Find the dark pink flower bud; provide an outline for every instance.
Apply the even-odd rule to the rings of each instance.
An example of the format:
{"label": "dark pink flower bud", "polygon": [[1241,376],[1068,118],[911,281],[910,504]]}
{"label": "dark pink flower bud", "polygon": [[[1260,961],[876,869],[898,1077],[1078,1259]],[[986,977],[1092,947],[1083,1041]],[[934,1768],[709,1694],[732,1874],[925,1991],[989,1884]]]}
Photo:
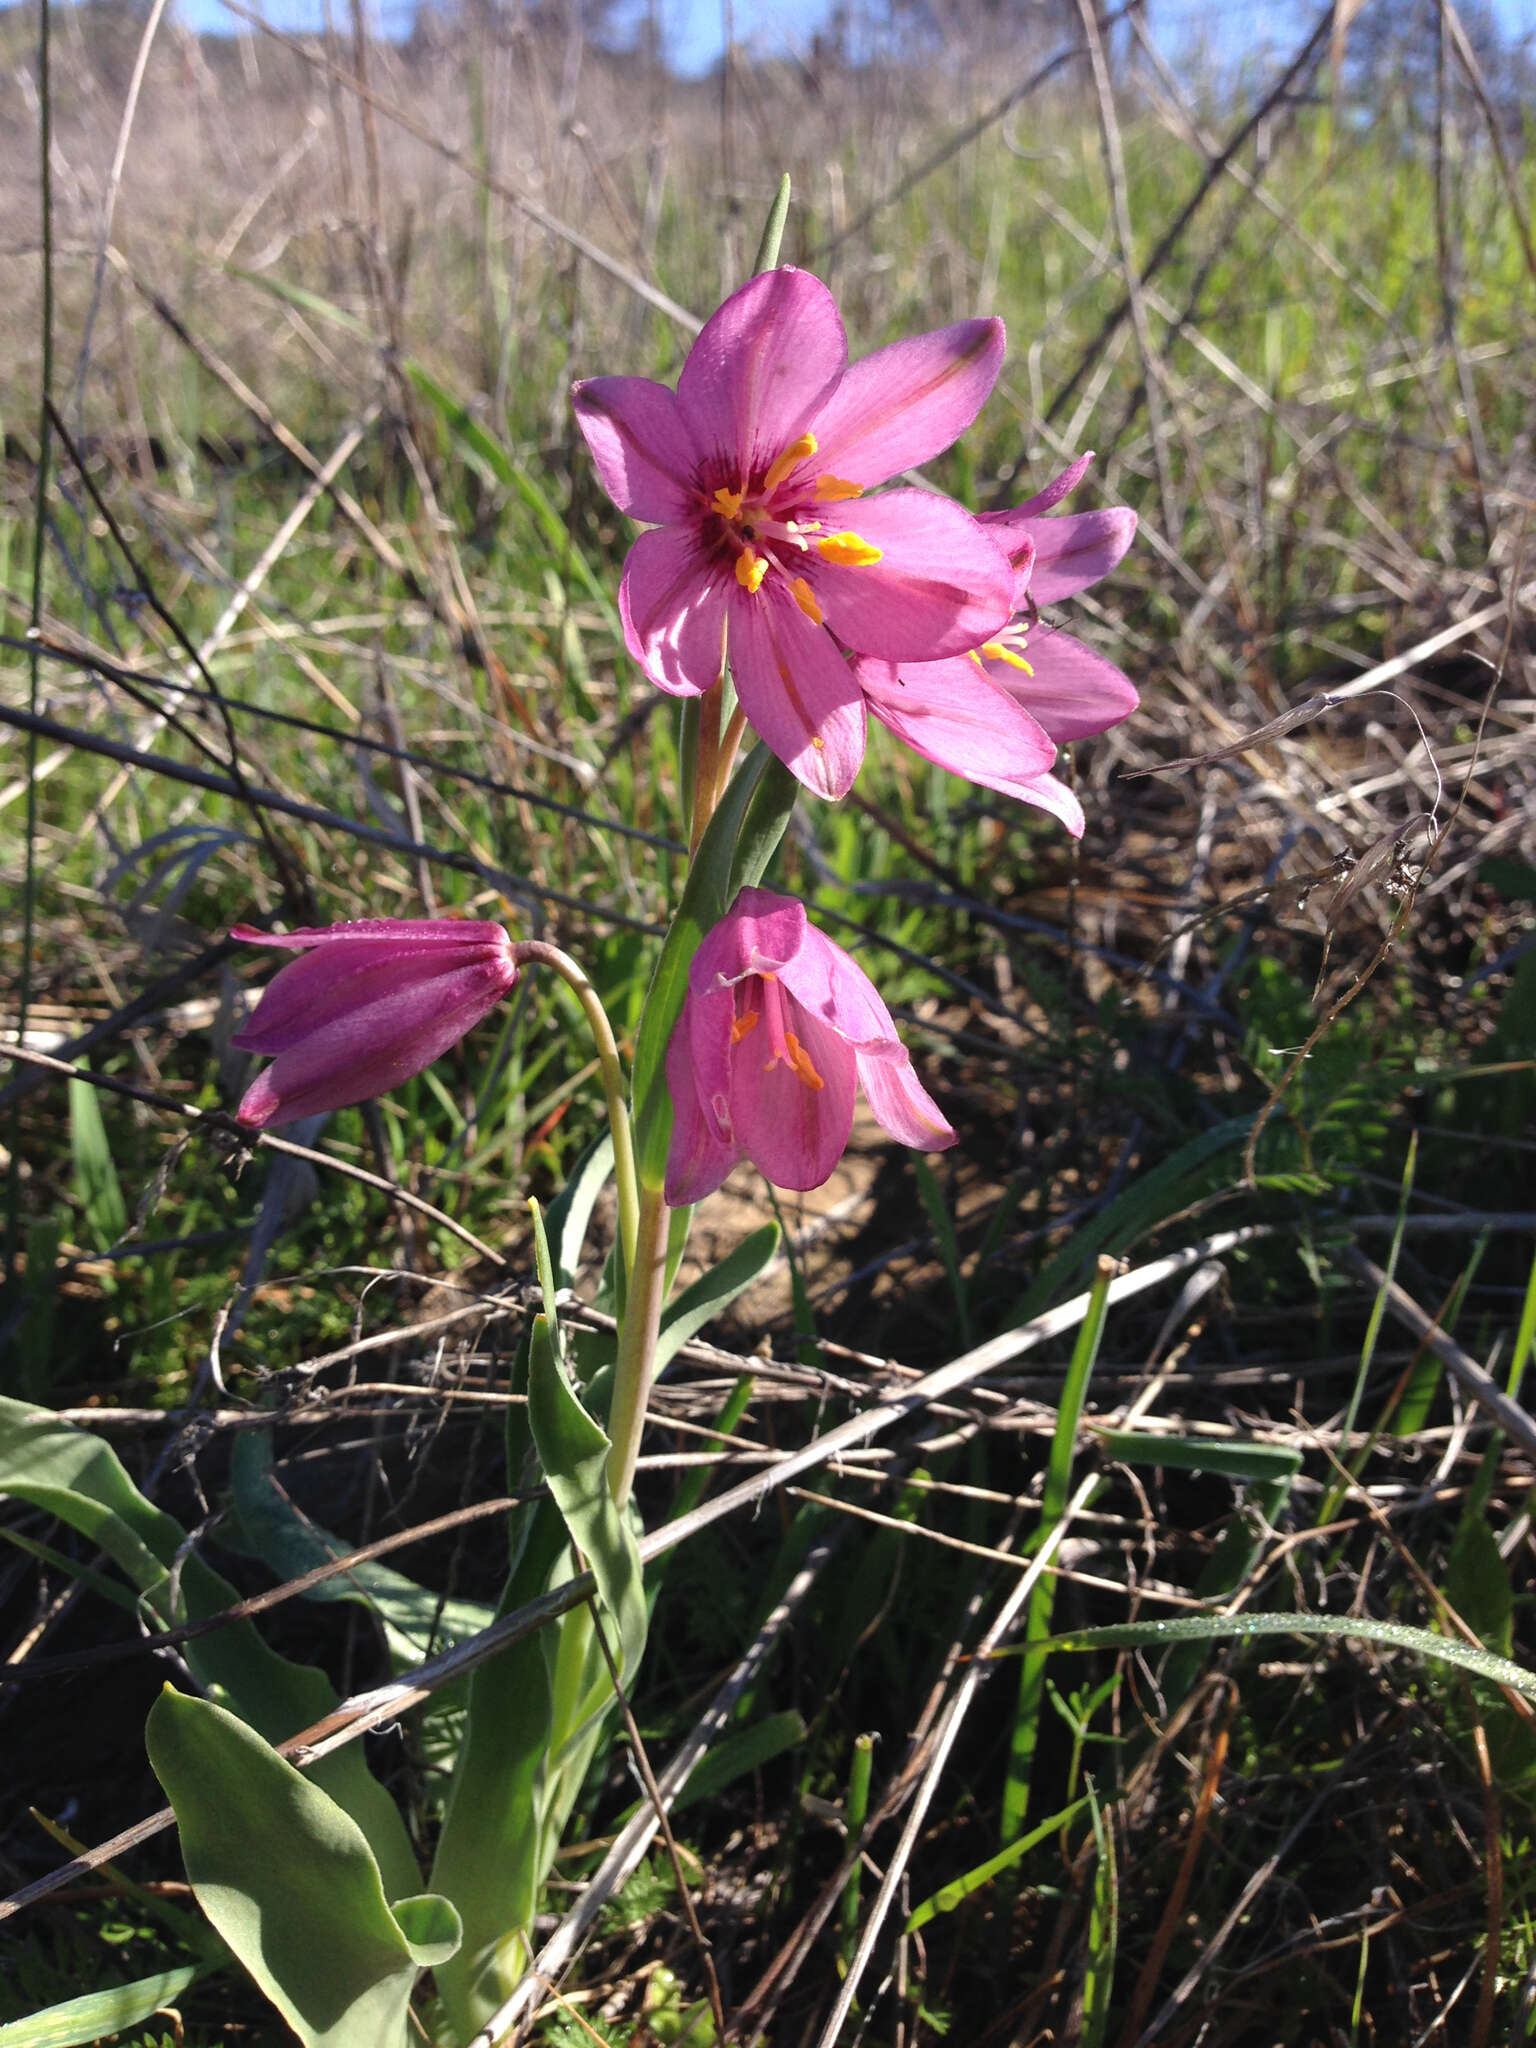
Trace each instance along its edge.
{"label": "dark pink flower bud", "polygon": [[819,1187],[831,1176],[849,1141],[858,1085],[881,1127],[902,1143],[927,1151],[948,1148],[956,1134],[918,1081],[884,1002],[854,959],[808,922],[803,904],[762,889],[745,889],[695,953],[683,1009],[668,1046],[667,1075],[675,1115],[664,1190],[669,1205],[686,1207],[716,1189],[739,1159],[748,1158],[777,1186],[802,1191]]}
{"label": "dark pink flower bud", "polygon": [[376,919],[276,935],[237,925],[233,938],[298,951],[269,984],[247,1024],[231,1041],[237,1049],[274,1057],[244,1095],[237,1113],[240,1123],[256,1129],[364,1101],[417,1074],[465,1035],[513,987],[519,971],[512,942],[501,926],[486,921]]}

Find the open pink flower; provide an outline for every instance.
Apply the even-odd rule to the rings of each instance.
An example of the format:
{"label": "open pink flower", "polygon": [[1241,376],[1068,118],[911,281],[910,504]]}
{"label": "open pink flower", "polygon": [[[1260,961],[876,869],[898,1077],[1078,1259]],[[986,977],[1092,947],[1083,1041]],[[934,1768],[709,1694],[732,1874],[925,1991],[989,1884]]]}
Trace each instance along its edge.
{"label": "open pink flower", "polygon": [[267,986],[246,1026],[231,1041],[237,1049],[275,1057],[245,1093],[237,1111],[238,1121],[252,1129],[350,1105],[382,1093],[418,1073],[465,1035],[511,989],[519,973],[511,939],[498,924],[463,920],[405,920],[375,919],[275,935],[244,926],[233,927],[232,937],[300,952]]}
{"label": "open pink flower", "polygon": [[[1038,606],[1068,597],[1110,572],[1135,537],[1136,515],[1124,507],[1066,516],[1043,516],[1077,485],[1092,458],[1088,453],[1022,507],[980,516],[979,522],[1004,547],[1015,569],[1014,618],[1002,631],[962,656],[928,662],[858,660],[855,668],[870,711],[915,750],[970,780],[1051,811],[1078,837],[1085,827],[1081,805],[1067,784],[1050,772],[1059,745],[1103,731],[1130,715],[1140,701],[1134,686],[1118,668],[1072,635],[1038,623]],[[1046,749],[1040,759],[1020,769],[1021,743],[989,744],[988,734],[1010,732],[1022,716]]]}
{"label": "open pink flower", "polygon": [[750,724],[807,787],[827,797],[846,793],[865,749],[865,702],[844,650],[892,661],[939,658],[978,644],[1007,621],[1015,582],[1004,550],[957,504],[910,487],[866,499],[864,491],[944,450],[973,420],[996,380],[1005,341],[1000,320],[973,320],[887,346],[849,367],[845,330],[829,290],[811,274],[786,266],[757,276],[730,297],[707,322],[684,363],[676,393],[648,379],[595,377],[574,386],[574,409],[606,491],[624,514],[654,526],[631,547],[621,581],[620,608],[628,650],[654,683],[675,695],[698,695],[714,684],[726,660]]}
{"label": "open pink flower", "polygon": [[687,1206],[716,1189],[739,1159],[749,1158],[775,1185],[804,1192],[828,1180],[847,1146],[859,1084],[878,1122],[897,1141],[931,1151],[953,1145],[956,1134],[918,1081],[886,1006],[859,965],[808,921],[803,903],[759,888],[745,888],[693,956],[686,999],[667,1051],[667,1077],[675,1114],[664,1189],[670,1206]]}

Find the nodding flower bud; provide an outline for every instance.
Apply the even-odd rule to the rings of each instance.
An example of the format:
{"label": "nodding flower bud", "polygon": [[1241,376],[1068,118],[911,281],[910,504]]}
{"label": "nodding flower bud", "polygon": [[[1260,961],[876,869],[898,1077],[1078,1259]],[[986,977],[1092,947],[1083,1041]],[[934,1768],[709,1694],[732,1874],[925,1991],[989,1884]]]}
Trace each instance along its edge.
{"label": "nodding flower bud", "polygon": [[513,943],[502,927],[489,921],[374,919],[276,935],[237,925],[230,934],[236,939],[293,950],[301,956],[284,965],[263,993],[247,1025],[231,1040],[236,1049],[273,1057],[246,1092],[236,1112],[240,1123],[255,1129],[358,1103],[413,1077],[461,1039],[513,987],[519,971]]}
{"label": "nodding flower bud", "polygon": [[856,1092],[861,1084],[875,1118],[892,1137],[915,1148],[938,1151],[955,1143],[955,1133],[919,1082],[888,1010],[867,976],[851,957],[808,921],[803,904],[759,888],[744,889],[694,955],[684,1006],[668,1046],[667,1075],[675,1115],[664,1188],[670,1206],[687,1206],[717,1188],[737,1161],[747,1157],[773,1184],[802,1192],[818,1187],[830,1177],[850,1140]]}

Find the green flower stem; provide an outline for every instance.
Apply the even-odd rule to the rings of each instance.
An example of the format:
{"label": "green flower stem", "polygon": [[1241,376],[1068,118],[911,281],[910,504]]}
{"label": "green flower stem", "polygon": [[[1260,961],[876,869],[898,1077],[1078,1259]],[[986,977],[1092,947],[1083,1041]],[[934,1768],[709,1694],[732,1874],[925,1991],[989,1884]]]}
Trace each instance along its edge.
{"label": "green flower stem", "polygon": [[608,1434],[611,1446],[607,1467],[610,1494],[621,1509],[628,1501],[638,1458],[660,1318],[666,1292],[669,1211],[661,1188],[647,1185],[641,1188],[636,1248],[620,1335]]}
{"label": "green flower stem", "polygon": [[612,1027],[595,988],[577,962],[559,948],[542,941],[518,941],[513,950],[520,965],[544,965],[558,974],[576,994],[591,1028],[601,1071],[613,1141],[620,1242],[626,1275],[635,1272],[640,1203],[625,1079]]}

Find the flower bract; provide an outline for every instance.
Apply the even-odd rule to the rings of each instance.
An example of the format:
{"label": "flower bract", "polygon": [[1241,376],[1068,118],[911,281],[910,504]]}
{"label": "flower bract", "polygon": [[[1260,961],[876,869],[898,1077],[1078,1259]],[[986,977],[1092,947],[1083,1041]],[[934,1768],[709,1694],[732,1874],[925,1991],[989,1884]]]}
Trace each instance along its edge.
{"label": "flower bract", "polygon": [[1005,338],[999,320],[971,320],[887,346],[849,367],[844,326],[825,284],[788,266],[760,274],[734,293],[707,322],[684,363],[676,391],[642,378],[592,378],[574,386],[574,407],[605,489],[622,512],[653,527],[632,546],[621,578],[620,609],[628,651],[657,686],[684,697],[710,689],[728,665],[748,722],[809,789],[833,798],[847,792],[865,752],[865,703],[847,652],[889,661],[938,659],[978,644],[1004,625],[1012,609],[1015,575],[1002,546],[956,503],[927,491],[904,487],[866,498],[867,490],[942,451],[973,421],[998,375]]}
{"label": "flower bract", "polygon": [[251,1017],[231,1042],[238,1049],[273,1058],[245,1092],[237,1112],[238,1121],[252,1129],[350,1105],[380,1094],[418,1073],[464,1036],[512,987],[519,973],[512,942],[502,927],[489,921],[377,919],[274,934],[236,925],[232,937],[296,952],[264,991]]}
{"label": "flower bract", "polygon": [[664,1189],[670,1206],[687,1206],[717,1188],[738,1160],[750,1159],[774,1185],[804,1192],[828,1180],[847,1146],[860,1085],[876,1119],[895,1140],[921,1149],[938,1150],[955,1143],[955,1132],[921,1085],[887,1008],[868,977],[849,955],[809,922],[802,903],[763,889],[745,888],[693,956],[684,1006],[667,1049],[667,1077],[675,1114]]}

